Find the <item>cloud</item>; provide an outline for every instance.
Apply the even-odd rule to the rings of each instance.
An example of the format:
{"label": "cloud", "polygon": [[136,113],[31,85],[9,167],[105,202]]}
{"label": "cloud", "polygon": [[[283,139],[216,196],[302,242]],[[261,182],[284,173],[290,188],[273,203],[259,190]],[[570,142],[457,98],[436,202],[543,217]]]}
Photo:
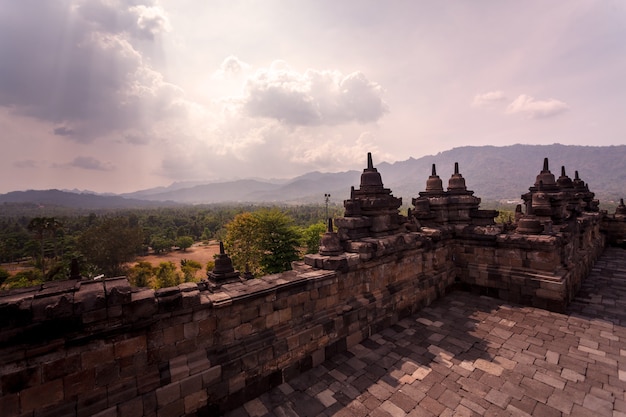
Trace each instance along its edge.
{"label": "cloud", "polygon": [[149,44],[170,27],[166,14],[153,0],[87,0],[44,2],[25,0],[9,3],[0,15],[0,54],[3,58],[0,69],[0,105],[10,108],[16,115],[29,117],[50,123],[55,134],[77,142],[87,143],[103,137],[125,135],[129,130],[148,135],[155,120],[168,120],[185,112],[184,92],[175,85],[165,82],[162,75],[153,68],[143,49],[150,50]]}
{"label": "cloud", "polygon": [[498,90],[497,91],[493,91],[481,94],[477,94],[474,98],[472,102],[472,107],[483,107],[495,104],[501,103],[506,100],[506,97],[502,91]]}
{"label": "cloud", "polygon": [[272,118],[286,124],[300,126],[337,125],[353,122],[362,123],[375,122],[388,112],[388,107],[382,98],[383,90],[381,86],[368,80],[360,71],[343,76],[339,71],[310,69],[303,73],[293,70],[284,61],[276,61],[268,68],[260,69],[246,81],[243,108],[246,114],[252,117]]}
{"label": "cloud", "polygon": [[250,69],[250,65],[236,57],[237,56],[230,55],[223,61],[218,70],[213,73],[212,78],[216,80],[237,78]]}
{"label": "cloud", "polygon": [[541,100],[537,100],[530,96],[523,94],[515,99],[506,109],[506,114],[515,114],[520,113],[525,115],[530,118],[546,118],[555,116],[569,110],[569,106],[565,103],[561,101],[553,99]]}
{"label": "cloud", "polygon": [[158,6],[137,5],[128,9],[130,13],[135,13],[137,17],[136,20],[136,24],[137,34],[142,37],[152,40],[158,35],[164,32],[170,31],[171,27],[167,16],[162,8]]}
{"label": "cloud", "polygon": [[105,171],[111,171],[115,169],[114,165],[108,162],[104,163],[95,158],[91,157],[80,156],[73,159],[67,166],[77,168],[88,170]]}

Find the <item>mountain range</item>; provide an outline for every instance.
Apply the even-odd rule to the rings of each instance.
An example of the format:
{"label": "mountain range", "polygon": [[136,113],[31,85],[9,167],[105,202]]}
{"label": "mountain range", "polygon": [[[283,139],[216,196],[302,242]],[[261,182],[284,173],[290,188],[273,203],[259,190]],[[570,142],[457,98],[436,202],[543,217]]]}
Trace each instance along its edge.
{"label": "mountain range", "polygon": [[[626,196],[626,145],[602,147],[560,145],[518,145],[508,146],[470,146],[456,148],[433,155],[391,163],[384,162],[378,163],[374,154],[374,166],[381,174],[385,187],[391,189],[394,196],[401,196],[406,205],[425,188],[426,181],[431,173],[431,164],[436,164],[437,173],[443,181],[445,188],[457,161],[468,188],[484,200],[508,200],[519,199],[535,181],[535,177],[542,170],[544,157],[549,158],[551,172],[558,178],[561,171],[561,166],[565,166],[567,175],[573,178],[576,169],[581,177],[600,200],[615,200]],[[88,209],[107,208],[153,207],[158,205],[232,203],[323,203],[325,193],[330,193],[332,202],[340,202],[349,197],[351,186],[359,187],[361,170],[332,173],[311,172],[286,181],[247,179],[214,183],[175,183],[168,187],[160,187],[117,195],[99,195],[55,190],[35,191],[17,191],[0,195],[0,203],[30,203],[65,206]],[[363,155],[363,167],[366,167],[366,155]]]}

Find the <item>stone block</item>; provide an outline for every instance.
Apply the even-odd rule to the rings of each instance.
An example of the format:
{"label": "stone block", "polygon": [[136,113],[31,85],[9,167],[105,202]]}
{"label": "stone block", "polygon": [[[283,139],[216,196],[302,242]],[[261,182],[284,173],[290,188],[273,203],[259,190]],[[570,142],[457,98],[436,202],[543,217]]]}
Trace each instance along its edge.
{"label": "stone block", "polygon": [[120,305],[127,304],[131,302],[131,288],[127,278],[125,277],[117,277],[117,278],[104,279],[104,285],[106,293],[106,299],[108,307],[116,305]]}
{"label": "stone block", "polygon": [[221,380],[222,372],[221,365],[216,365],[206,370],[201,373],[203,381],[203,387],[207,388],[213,385]]}
{"label": "stone block", "polygon": [[180,381],[181,397],[186,397],[203,389],[203,378],[201,374],[195,374],[197,375],[192,375]]}
{"label": "stone block", "polygon": [[131,293],[131,302],[123,306],[124,313],[127,320],[135,322],[141,319],[147,319],[152,318],[153,315],[157,313],[158,309],[157,301],[156,299],[154,290],[146,289]]}
{"label": "stone block", "polygon": [[39,409],[58,403],[64,399],[63,381],[60,378],[59,379],[46,383],[28,388],[20,392],[20,407],[23,413]]}
{"label": "stone block", "polygon": [[50,362],[44,363],[42,367],[43,377],[43,382],[46,382],[60,378],[78,371],[81,369],[81,359],[80,355],[73,355],[73,356],[61,358]]}
{"label": "stone block", "polygon": [[108,318],[108,313],[106,308],[101,309],[88,311],[82,313],[82,320],[84,324],[91,324],[104,321]]}
{"label": "stone block", "polygon": [[184,413],[184,400],[180,399],[171,403],[170,403],[165,406],[161,407],[157,410],[157,417],[181,417]]}
{"label": "stone block", "polygon": [[146,337],[145,335],[138,336],[115,343],[114,347],[115,353],[115,358],[119,359],[120,358],[134,355],[135,354],[147,350]]}
{"label": "stone block", "polygon": [[98,388],[78,396],[76,409],[78,417],[90,417],[99,412],[107,408],[107,395],[106,388]]}
{"label": "stone block", "polygon": [[17,417],[19,414],[19,398],[18,394],[5,394],[2,396],[0,396],[0,414],[4,417]]}
{"label": "stone block", "polygon": [[43,298],[34,298],[31,305],[33,321],[39,321],[39,322],[51,319],[67,318],[73,315],[74,308],[73,301],[73,293],[63,294],[55,295]]}
{"label": "stone block", "polygon": [[178,342],[184,339],[184,324],[179,324],[173,326],[167,327],[163,329],[163,343],[166,345],[174,345]]}
{"label": "stone block", "polygon": [[119,417],[135,417],[144,415],[143,402],[142,397],[137,397],[122,403],[117,406]]}
{"label": "stone block", "polygon": [[88,311],[104,309],[106,308],[106,298],[104,284],[102,281],[84,281],[81,285],[78,291],[74,293],[74,313],[81,314]]}
{"label": "stone block", "polygon": [[[154,369],[137,376],[137,389],[139,394],[143,394],[154,391],[158,387],[160,386],[162,381],[161,376],[159,370]],[[170,379],[166,379],[166,383],[168,383]]]}
{"label": "stone block", "polygon": [[0,377],[2,393],[17,393],[31,387],[38,386],[41,382],[42,375],[40,367],[30,367],[2,375]]}
{"label": "stone block", "polygon": [[113,406],[99,412],[93,415],[93,417],[117,417],[117,407]]}
{"label": "stone block", "polygon": [[130,378],[125,380],[115,382],[107,387],[107,402],[109,407],[131,400],[137,396],[137,386],[135,378]]}
{"label": "stone block", "polygon": [[63,380],[66,399],[75,397],[79,395],[92,390],[95,385],[95,369],[91,368],[68,375]]}
{"label": "stone block", "polygon": [[235,328],[234,331],[234,336],[236,340],[242,339],[247,337],[252,334],[254,329],[253,328],[251,323],[243,323]]}
{"label": "stone block", "polygon": [[98,365],[109,362],[113,361],[115,357],[114,352],[114,345],[105,345],[94,350],[90,350],[82,352],[81,357],[83,370],[84,369],[94,368]]}
{"label": "stone block", "polygon": [[180,399],[181,395],[180,382],[174,382],[162,387],[156,389],[156,393],[157,405],[161,407],[174,402]]}
{"label": "stone block", "polygon": [[119,377],[119,367],[117,363],[112,363],[101,365],[96,367],[95,370],[96,385],[101,387],[106,386],[116,381]]}
{"label": "stone block", "polygon": [[191,394],[184,397],[184,411],[186,415],[188,415],[196,411],[200,408],[206,405],[208,396],[206,391],[202,390]]}

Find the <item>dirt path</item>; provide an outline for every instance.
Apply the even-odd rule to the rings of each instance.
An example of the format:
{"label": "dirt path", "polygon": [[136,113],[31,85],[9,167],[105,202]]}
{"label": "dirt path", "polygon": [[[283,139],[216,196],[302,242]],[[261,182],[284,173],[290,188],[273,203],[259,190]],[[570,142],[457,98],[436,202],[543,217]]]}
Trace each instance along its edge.
{"label": "dirt path", "polygon": [[208,261],[214,260],[214,255],[219,253],[219,243],[212,241],[208,245],[201,243],[197,243],[185,251],[180,251],[178,250],[162,254],[150,254],[146,256],[141,256],[137,257],[136,261],[128,265],[132,266],[141,261],[145,261],[149,262],[156,267],[162,262],[166,262],[170,261],[174,263],[179,271],[180,269],[180,261],[183,259],[193,260],[198,262],[205,268]]}

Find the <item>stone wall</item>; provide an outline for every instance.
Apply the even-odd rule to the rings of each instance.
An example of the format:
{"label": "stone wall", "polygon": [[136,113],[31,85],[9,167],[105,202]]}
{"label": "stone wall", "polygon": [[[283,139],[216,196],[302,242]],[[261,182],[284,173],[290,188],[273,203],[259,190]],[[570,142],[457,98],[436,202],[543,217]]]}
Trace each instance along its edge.
{"label": "stone wall", "polygon": [[456,270],[452,262],[451,246],[416,233],[407,233],[398,237],[407,244],[404,250],[392,250],[385,239],[368,243],[375,250],[362,260],[360,254],[344,254],[340,262],[343,272],[317,269],[301,264],[294,271],[226,285],[216,292],[209,292],[204,286],[191,283],[157,291],[132,289],[125,278],[96,281],[70,281],[46,284],[39,288],[0,295],[0,410],[1,416],[181,416],[201,410],[209,413],[231,408],[323,361],[328,357],[353,345],[440,297],[455,280]]}
{"label": "stone wall", "polygon": [[597,214],[590,214],[580,218],[574,230],[549,234],[529,235],[515,233],[484,235],[482,239],[462,236],[456,240],[455,260],[459,280],[475,290],[509,301],[560,312],[564,311],[566,307],[580,287],[582,281],[589,273],[593,264],[603,251],[606,237],[600,232],[601,216]]}

